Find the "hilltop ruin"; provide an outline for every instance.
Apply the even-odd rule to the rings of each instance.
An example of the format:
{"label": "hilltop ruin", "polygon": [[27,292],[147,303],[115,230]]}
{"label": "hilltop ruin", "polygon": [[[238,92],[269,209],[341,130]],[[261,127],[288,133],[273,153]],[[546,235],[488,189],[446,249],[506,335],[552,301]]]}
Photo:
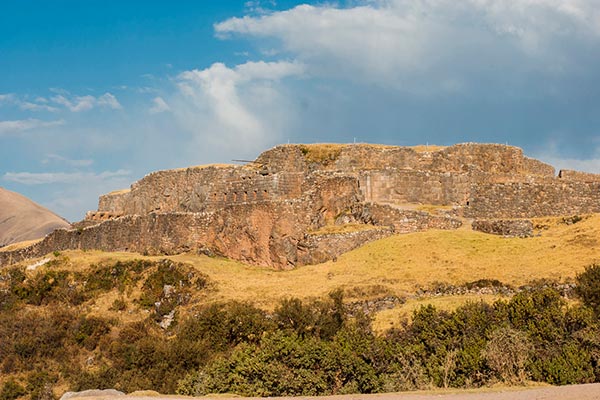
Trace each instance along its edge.
{"label": "hilltop ruin", "polygon": [[155,172],[134,183],[129,189],[100,196],[98,211],[90,212],[76,229],[55,231],[42,241],[24,249],[0,252],[0,265],[65,249],[95,249],[109,251],[132,251],[150,254],[170,254],[192,251],[216,254],[253,264],[285,268],[328,260],[370,241],[394,234],[431,229],[455,229],[467,222],[483,232],[525,237],[531,233],[531,217],[600,213],[600,175],[562,170],[557,176],[552,166],[524,156],[522,150],[514,146],[466,143],[443,148],[422,146],[416,148],[361,144],[280,145],[263,153],[254,161],[245,165],[213,165]]}

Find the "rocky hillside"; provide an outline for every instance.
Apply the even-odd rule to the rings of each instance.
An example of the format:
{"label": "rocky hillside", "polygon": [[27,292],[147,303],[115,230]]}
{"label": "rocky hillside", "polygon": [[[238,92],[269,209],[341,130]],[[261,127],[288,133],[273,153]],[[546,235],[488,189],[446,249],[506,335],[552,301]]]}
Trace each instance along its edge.
{"label": "rocky hillside", "polygon": [[0,188],[0,247],[19,242],[40,239],[56,229],[61,228],[69,228],[70,224],[64,219],[45,208],[25,197],[17,193]]}

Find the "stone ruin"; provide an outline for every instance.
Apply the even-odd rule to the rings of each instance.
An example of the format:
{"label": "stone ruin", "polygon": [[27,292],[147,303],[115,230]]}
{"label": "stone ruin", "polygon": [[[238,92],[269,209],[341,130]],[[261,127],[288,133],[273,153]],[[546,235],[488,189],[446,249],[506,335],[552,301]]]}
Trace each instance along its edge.
{"label": "stone ruin", "polygon": [[466,223],[483,232],[522,237],[531,236],[532,224],[527,220],[534,217],[583,214],[600,212],[600,175],[562,170],[557,176],[552,166],[524,156],[521,149],[507,145],[466,143],[443,148],[422,146],[416,148],[362,144],[281,145],[262,153],[256,160],[245,165],[211,165],[155,172],[134,183],[129,189],[100,196],[98,210],[91,212],[73,230],[57,230],[42,241],[20,250],[0,252],[0,265],[67,249],[95,249],[107,251],[129,251],[147,254],[172,254],[191,251],[219,255],[253,264],[284,268],[330,260],[365,243],[394,234],[433,229],[455,229]]}

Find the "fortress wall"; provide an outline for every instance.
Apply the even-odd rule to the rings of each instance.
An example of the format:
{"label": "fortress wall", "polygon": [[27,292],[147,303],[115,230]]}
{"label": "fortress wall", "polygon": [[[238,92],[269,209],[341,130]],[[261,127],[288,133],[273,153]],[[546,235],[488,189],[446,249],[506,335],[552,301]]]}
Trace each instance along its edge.
{"label": "fortress wall", "polygon": [[408,147],[402,147],[360,144],[354,145],[346,145],[342,148],[333,168],[340,170],[351,172],[356,172],[368,170],[402,169],[413,168],[417,168],[419,164],[420,156],[416,151]]}
{"label": "fortress wall", "polygon": [[253,169],[240,167],[236,168],[207,167],[203,168],[190,168],[183,170],[160,171],[149,175],[132,185],[130,193],[103,196],[100,201],[99,211],[106,212],[143,215],[150,212],[196,212],[213,211],[218,208],[228,205],[249,202],[260,202],[275,199],[293,198],[302,195],[303,175],[298,173],[287,173],[264,175]]}
{"label": "fortress wall", "polygon": [[593,182],[600,182],[600,174],[597,174],[577,171],[569,170],[560,170],[558,177],[563,180],[568,181]]}
{"label": "fortress wall", "polygon": [[387,205],[369,203],[364,206],[360,218],[365,222],[380,226],[392,226],[396,233],[409,233],[431,229],[458,229],[463,223],[458,219],[446,216],[439,216],[420,211],[400,209]]}
{"label": "fortress wall", "polygon": [[554,176],[554,168],[541,162],[524,157],[522,149],[512,146],[493,144],[464,143],[451,146],[443,149],[437,152],[432,153],[432,159],[429,164],[423,163],[422,169],[441,171],[466,172],[475,170],[493,174],[505,175],[510,174],[525,175],[523,174],[546,175]]}
{"label": "fortress wall", "polygon": [[463,143],[437,150],[416,152],[413,148],[405,147],[363,144],[335,144],[289,145],[278,146],[261,154],[257,159],[258,163],[266,165],[272,171],[290,171],[305,172],[318,170],[341,171],[352,173],[365,170],[408,169],[443,173],[447,172],[464,173],[477,171],[499,175],[533,175],[554,177],[554,167],[540,161],[524,157],[522,149],[512,146],[493,144]]}
{"label": "fortress wall", "polygon": [[546,177],[550,178],[554,178],[556,173],[554,167],[541,161],[527,157],[524,157],[523,162],[524,160],[524,173],[528,175],[534,175]]}
{"label": "fortress wall", "polygon": [[529,183],[521,182],[473,185],[468,205],[464,209],[464,216],[475,218],[526,218],[561,215],[568,215],[600,212],[600,183],[567,181],[555,178],[552,183]]}
{"label": "fortress wall", "polygon": [[270,172],[275,173],[283,171],[290,172],[308,172],[308,165],[304,154],[302,153],[300,145],[280,145],[261,153],[254,163],[259,169],[261,165]]}
{"label": "fortress wall", "polygon": [[298,259],[298,264],[303,265],[318,264],[330,260],[334,260],[339,256],[370,242],[391,236],[394,232],[392,228],[386,227],[380,227],[372,229],[352,232],[325,234],[316,235],[312,234],[307,234],[299,244]]}
{"label": "fortress wall", "polygon": [[388,202],[400,204],[410,203],[443,205],[460,204],[466,199],[470,187],[471,179],[468,175],[410,170],[386,170],[384,171],[373,171],[362,173],[359,178],[361,189],[367,201],[378,202]]}
{"label": "fortress wall", "polygon": [[[202,186],[201,190],[206,193],[195,207],[205,206],[213,210],[224,206],[243,203],[250,203],[297,198],[301,196],[304,180],[303,174],[297,173],[280,173],[265,176],[258,174],[243,176],[237,180],[212,182],[207,185]],[[200,193],[197,189],[195,193]]]}
{"label": "fortress wall", "polygon": [[123,190],[106,194],[99,197],[98,211],[113,213],[122,213],[128,200],[130,196],[130,189]]}
{"label": "fortress wall", "polygon": [[[419,153],[412,148],[361,144],[351,145],[285,145],[276,147],[261,154],[256,165],[264,166],[210,166],[155,172],[133,184],[131,190],[102,196],[99,202],[99,211],[110,213],[106,215],[136,214],[141,215],[151,212],[195,212],[212,211],[224,206],[233,204],[297,198],[305,191],[312,190],[305,181],[316,182],[310,177],[313,173],[338,171],[350,175],[359,174],[363,194],[368,200],[400,203],[465,204],[471,182],[490,182],[535,181],[553,178],[553,168],[541,162],[523,157],[522,150],[511,146],[488,144],[461,144],[435,151]],[[313,161],[324,156],[322,163]]]}
{"label": "fortress wall", "polygon": [[186,251],[200,246],[206,242],[206,234],[212,218],[210,214],[174,213],[170,214],[150,214],[143,216],[131,215],[108,221],[86,228],[69,230],[56,230],[41,241],[26,248],[9,252],[0,252],[0,266],[30,258],[40,257],[52,252],[73,249],[115,251],[147,252],[151,254],[173,254]]}
{"label": "fortress wall", "polygon": [[311,229],[316,229],[329,223],[333,223],[338,216],[350,214],[363,200],[357,178],[343,174],[329,173],[319,173],[313,175],[306,186],[311,188],[312,192],[308,194],[305,204],[308,212],[312,217],[311,224]]}
{"label": "fortress wall", "polygon": [[473,221],[472,226],[473,230],[485,233],[505,236],[506,237],[519,237],[524,238],[533,236],[533,223],[531,220],[521,219],[498,219],[494,220],[477,220]]}

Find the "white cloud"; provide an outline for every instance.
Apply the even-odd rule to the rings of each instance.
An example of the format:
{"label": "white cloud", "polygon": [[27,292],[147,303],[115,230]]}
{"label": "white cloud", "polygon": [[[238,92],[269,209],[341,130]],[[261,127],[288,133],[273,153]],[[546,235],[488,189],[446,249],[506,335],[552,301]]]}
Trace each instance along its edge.
{"label": "white cloud", "polygon": [[155,97],[153,100],[153,104],[149,111],[152,114],[163,113],[161,112],[169,111],[170,109],[169,105],[167,104],[163,98],[159,97]]}
{"label": "white cloud", "polygon": [[281,50],[304,62],[311,75],[348,79],[411,91],[462,90],[470,80],[475,86],[493,79],[503,88],[505,79],[514,79],[515,86],[538,73],[563,76],[586,67],[578,64],[571,55],[575,48],[589,46],[597,50],[600,36],[600,9],[596,0],[467,0],[459,2],[452,0],[382,0],[378,1],[363,1],[361,6],[349,8],[301,5],[289,10],[270,13],[266,15],[229,19],[215,25],[216,36],[226,38],[234,34],[261,39],[276,39]]}
{"label": "white cloud", "polygon": [[75,167],[85,167],[93,165],[93,160],[89,159],[71,159],[55,154],[47,154],[45,158],[42,161],[43,164],[47,164],[52,162],[56,162],[64,164]]}
{"label": "white cloud", "polygon": [[122,107],[114,95],[108,92],[98,97],[90,96],[92,95],[66,97],[71,95],[67,92],[61,91],[60,94],[51,97],[51,101],[58,105],[62,105],[72,112],[80,112],[90,110],[96,106],[105,107],[112,109],[121,109]]}
{"label": "white cloud", "polygon": [[269,12],[271,8],[277,5],[275,0],[253,0],[244,2],[244,7],[247,13],[264,14]]}
{"label": "white cloud", "polygon": [[3,179],[7,181],[13,182],[26,185],[37,185],[63,183],[69,184],[82,183],[88,183],[94,181],[102,181],[117,178],[122,178],[131,176],[131,171],[121,169],[116,171],[105,171],[100,173],[82,172],[51,172],[43,173],[21,172],[8,172],[4,174]]}
{"label": "white cloud", "polygon": [[0,94],[0,103],[11,103],[13,102],[15,97],[14,94],[8,93],[10,94]]}
{"label": "white cloud", "polygon": [[45,104],[41,104],[25,101],[19,103],[19,107],[23,110],[32,111],[40,111],[57,112],[58,108],[50,106]]}
{"label": "white cloud", "polygon": [[11,93],[7,94],[0,94],[0,105],[5,104],[12,105],[16,106],[22,110],[31,111],[44,111],[55,112],[59,110],[55,107],[53,107],[46,104],[47,100],[41,97],[36,97],[33,102],[27,100],[19,97]]}
{"label": "white cloud", "polygon": [[64,120],[47,121],[43,121],[38,119],[28,118],[30,119],[18,120],[14,120],[0,121],[0,135],[7,135],[40,128],[54,127],[57,126],[64,125]]}
{"label": "white cloud", "polygon": [[122,109],[121,105],[118,101],[115,96],[109,93],[105,93],[105,94],[97,98],[97,104],[101,106],[106,106],[112,109]]}
{"label": "white cloud", "polygon": [[281,94],[281,87],[278,83],[285,78],[302,76],[305,68],[300,63],[283,61],[270,63],[262,62],[249,62],[230,68],[221,63],[216,63],[207,69],[187,71],[179,75],[177,85],[180,93],[171,103],[171,108],[178,122],[204,143],[238,150],[258,148],[281,133],[285,118],[290,109],[286,107],[287,99]]}

